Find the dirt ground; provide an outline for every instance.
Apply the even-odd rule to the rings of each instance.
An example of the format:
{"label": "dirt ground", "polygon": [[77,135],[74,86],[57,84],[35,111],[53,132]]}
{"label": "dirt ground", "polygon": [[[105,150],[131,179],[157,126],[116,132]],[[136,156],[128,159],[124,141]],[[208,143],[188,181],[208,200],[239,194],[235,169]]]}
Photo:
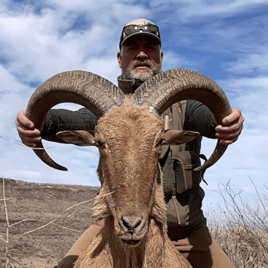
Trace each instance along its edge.
{"label": "dirt ground", "polygon": [[[45,184],[30,183],[8,179],[5,179],[5,191],[9,223],[10,224],[8,250],[11,262],[16,267],[35,268],[53,268],[66,253],[77,239],[91,224],[91,209],[93,204],[93,200],[99,191],[99,187],[93,187]],[[3,179],[0,177],[0,267],[5,267],[5,244],[2,240],[6,240],[7,225],[6,222],[6,216],[3,199]],[[70,208],[79,203],[89,200],[92,201]],[[30,232],[38,228],[35,232]],[[53,221],[53,224],[47,224]],[[46,225],[44,228],[39,227]]]}
{"label": "dirt ground", "polygon": [[[8,239],[8,252],[10,260],[15,268],[53,268],[64,256],[73,244],[88,227],[92,224],[91,213],[94,199],[99,191],[99,187],[92,187],[65,185],[41,184],[5,179],[5,192],[9,224],[10,225]],[[234,227],[226,230],[222,229],[211,229],[212,236],[222,248],[226,251],[230,258],[236,265],[236,267],[267,267],[267,230],[248,230],[242,227]],[[7,221],[4,203],[3,188],[3,179],[0,177],[0,268],[6,268],[6,250],[7,230]],[[260,245],[262,245],[262,251],[260,251]],[[238,249],[236,245],[240,245]],[[248,263],[248,259],[252,260]]]}

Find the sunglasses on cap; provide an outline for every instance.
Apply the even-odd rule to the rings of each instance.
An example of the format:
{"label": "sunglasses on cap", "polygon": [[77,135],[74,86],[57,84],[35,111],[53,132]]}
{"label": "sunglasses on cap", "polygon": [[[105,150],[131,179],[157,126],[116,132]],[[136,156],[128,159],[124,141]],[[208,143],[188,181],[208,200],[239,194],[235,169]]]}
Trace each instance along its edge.
{"label": "sunglasses on cap", "polygon": [[144,25],[128,25],[123,28],[122,34],[120,40],[120,46],[121,46],[123,41],[128,37],[136,33],[147,33],[155,35],[159,41],[160,43],[160,36],[159,27],[155,25],[151,24],[148,24]]}

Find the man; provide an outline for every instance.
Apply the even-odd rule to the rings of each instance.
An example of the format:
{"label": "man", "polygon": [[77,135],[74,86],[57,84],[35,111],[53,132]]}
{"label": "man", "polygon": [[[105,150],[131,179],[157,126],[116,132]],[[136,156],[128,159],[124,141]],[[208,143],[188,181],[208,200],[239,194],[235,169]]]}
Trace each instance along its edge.
{"label": "man", "polygon": [[[191,171],[187,173],[183,165],[199,165],[200,159],[201,138],[181,147],[175,146],[168,148],[164,148],[160,161],[163,168],[165,197],[167,204],[168,233],[177,248],[189,261],[193,267],[208,267],[226,268],[234,266],[225,254],[210,236],[206,224],[206,220],[201,209],[204,192],[200,185],[204,174],[193,175]],[[137,87],[149,78],[161,71],[163,57],[159,28],[150,21],[143,19],[138,19],[127,24],[123,29],[119,45],[120,49],[116,57],[123,73],[118,78],[119,87],[127,94],[133,93]],[[231,114],[222,120],[222,125],[215,126],[211,112],[203,105],[196,101],[183,101],[174,105],[163,113],[168,116],[171,128],[199,131],[202,136],[217,138],[224,144],[230,144],[236,141],[241,132],[244,119],[239,110],[233,109]],[[25,115],[25,111],[19,112],[16,119],[17,130],[24,144],[33,147],[42,138],[53,141],[62,142],[54,135],[59,131],[69,129],[93,129],[97,122],[96,116],[86,109],[81,109],[76,112],[61,110],[50,110],[44,120],[42,133],[36,129],[33,124]],[[102,227],[104,223],[100,222],[90,227],[79,239],[59,264],[57,268],[67,268],[72,267],[79,254]],[[188,182],[182,185],[192,185],[186,188],[181,186],[180,181]],[[177,157],[172,157],[172,152]],[[189,161],[189,153],[191,156]]]}

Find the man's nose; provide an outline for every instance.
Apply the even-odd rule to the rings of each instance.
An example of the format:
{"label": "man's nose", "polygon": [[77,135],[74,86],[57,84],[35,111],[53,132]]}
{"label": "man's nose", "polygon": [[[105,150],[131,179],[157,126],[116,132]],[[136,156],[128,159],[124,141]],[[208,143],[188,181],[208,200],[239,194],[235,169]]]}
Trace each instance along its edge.
{"label": "man's nose", "polygon": [[137,57],[136,55],[137,59],[144,59],[148,58],[148,56],[145,52],[141,50],[137,55]]}

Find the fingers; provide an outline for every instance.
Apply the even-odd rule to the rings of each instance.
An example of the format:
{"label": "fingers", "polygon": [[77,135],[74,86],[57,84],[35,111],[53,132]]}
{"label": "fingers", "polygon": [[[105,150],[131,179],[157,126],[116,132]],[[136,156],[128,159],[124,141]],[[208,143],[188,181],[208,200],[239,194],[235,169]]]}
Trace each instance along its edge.
{"label": "fingers", "polygon": [[15,122],[18,128],[18,126],[23,126],[25,128],[30,129],[34,129],[34,123],[26,117],[25,112],[25,110],[21,110],[23,111],[20,111],[17,115],[16,121]]}
{"label": "fingers", "polygon": [[225,145],[229,145],[235,142],[238,138],[241,133],[242,129],[239,131],[234,133],[228,134],[216,133],[215,137],[216,136],[219,139],[220,143]]}
{"label": "fingers", "polygon": [[216,133],[215,136],[219,139],[221,144],[228,145],[234,143],[238,138],[242,131],[243,127],[244,118],[242,115],[240,110],[236,109],[232,109],[232,113],[228,116],[223,119],[222,121],[222,125],[218,125],[215,129]]}
{"label": "fingers", "polygon": [[18,126],[17,129],[19,135],[21,139],[24,144],[31,147],[35,147],[37,142],[40,142],[41,140],[41,134],[39,130],[37,129],[30,130],[25,128],[21,126]]}
{"label": "fingers", "polygon": [[222,121],[222,125],[227,125],[225,126],[231,125],[231,124],[236,122],[243,117],[240,110],[236,109],[232,109],[232,110],[231,114],[225,117]]}
{"label": "fingers", "polygon": [[33,122],[28,119],[25,114],[25,110],[19,112],[15,121],[15,125],[16,123],[18,133],[21,139],[24,144],[31,147],[35,147],[37,142],[40,142],[41,140],[41,132],[37,129],[34,128],[34,126]]}

